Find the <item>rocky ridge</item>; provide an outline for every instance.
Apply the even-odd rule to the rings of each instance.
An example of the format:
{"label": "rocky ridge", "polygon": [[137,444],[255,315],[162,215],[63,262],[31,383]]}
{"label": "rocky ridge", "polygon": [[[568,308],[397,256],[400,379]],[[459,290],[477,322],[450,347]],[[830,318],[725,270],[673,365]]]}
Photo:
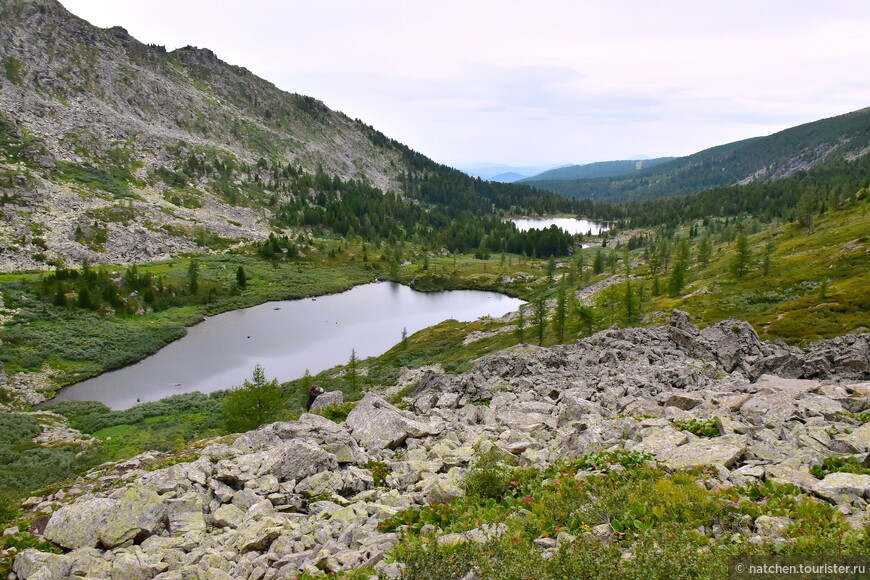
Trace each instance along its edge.
{"label": "rocky ridge", "polygon": [[[170,184],[156,172],[196,164],[230,163],[237,169],[224,174],[225,186],[244,198],[247,185],[276,178],[257,163],[262,159],[280,160],[313,173],[318,168],[343,180],[360,179],[386,191],[394,187],[403,162],[400,151],[373,143],[371,129],[312,98],[285,92],[243,68],[224,63],[209,49],[186,47],[168,53],[164,47],[140,43],[120,27],[100,29],[75,16],[54,0],[0,0],[0,64],[0,191],[0,272],[43,267],[50,260],[132,263],[208,249],[197,239],[195,229],[230,240],[258,240],[268,236],[271,210],[261,199],[243,203],[220,196],[214,181],[200,177]],[[108,230],[105,245],[80,243],[73,232],[96,222]],[[120,176],[127,193],[113,190],[113,176]],[[275,192],[268,186],[262,188],[267,197]]]}
{"label": "rocky ridge", "polygon": [[[544,348],[521,345],[479,359],[470,371],[459,375],[427,372],[402,410],[370,392],[340,425],[310,413],[296,421],[270,424],[230,440],[205,442],[196,460],[147,471],[142,457],[103,470],[50,497],[28,499],[27,505],[42,515],[42,536],[65,550],[62,555],[26,550],[15,558],[16,578],[119,577],[172,579],[203,578],[272,579],[372,567],[384,578],[400,576],[400,567],[383,559],[400,537],[379,531],[377,523],[406,508],[451,500],[464,494],[463,478],[479,453],[494,450],[514,464],[540,468],[595,451],[620,449],[650,452],[666,469],[712,465],[708,488],[725,487],[757,481],[788,482],[836,506],[856,528],[870,521],[870,476],[835,472],[819,481],[808,469],[829,456],[851,455],[866,463],[870,445],[870,423],[862,425],[853,415],[870,409],[870,335],[849,335],[800,348],[761,342],[750,325],[732,319],[699,331],[683,312],[674,312],[668,325],[626,329],[611,328],[574,344]],[[751,538],[775,537],[788,522],[762,515],[740,532]],[[675,427],[676,420],[715,418],[722,435],[703,438]],[[438,541],[474,541],[500,532],[497,526],[482,527]]]}

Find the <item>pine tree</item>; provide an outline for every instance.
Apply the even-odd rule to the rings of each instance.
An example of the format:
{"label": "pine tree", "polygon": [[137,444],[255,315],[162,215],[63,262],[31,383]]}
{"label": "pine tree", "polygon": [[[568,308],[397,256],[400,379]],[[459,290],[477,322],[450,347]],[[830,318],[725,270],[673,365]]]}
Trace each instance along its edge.
{"label": "pine tree", "polygon": [[525,305],[520,305],[518,312],[517,320],[516,325],[516,332],[517,338],[520,343],[523,343],[525,338],[524,336],[525,324]]}
{"label": "pine tree", "polygon": [[590,336],[594,332],[598,322],[598,318],[593,308],[585,305],[580,305],[577,310],[577,315],[587,336]]}
{"label": "pine tree", "polygon": [[637,299],[633,291],[631,280],[626,280],[624,299],[623,305],[625,310],[625,325],[631,325],[637,323],[639,308],[638,309]]}
{"label": "pine tree", "polygon": [[731,261],[731,273],[738,278],[744,277],[748,271],[750,265],[752,254],[748,239],[744,234],[740,234],[737,239],[734,256]]}
{"label": "pine tree", "polygon": [[566,290],[562,287],[557,296],[557,300],[556,309],[554,315],[554,323],[559,343],[564,342],[565,329],[567,316],[567,301]]}
{"label": "pine tree", "polygon": [[236,272],[236,280],[239,288],[245,288],[247,283],[247,279],[246,274],[243,267],[239,266]]}
{"label": "pine tree", "polygon": [[707,267],[712,257],[712,242],[709,233],[705,233],[701,238],[698,244],[697,253],[697,261],[699,266],[703,268]]}
{"label": "pine tree", "polygon": [[350,392],[354,393],[358,392],[358,361],[355,349],[352,349],[351,355],[348,364],[345,379],[348,383]]}
{"label": "pine tree", "polygon": [[66,300],[64,284],[58,282],[55,295],[53,302],[54,306],[67,306]]}
{"label": "pine tree", "polygon": [[263,369],[260,365],[256,365],[253,374],[253,381],[245,380],[242,386],[231,390],[224,401],[222,409],[222,414],[225,427],[230,432],[242,432],[257,428],[263,424],[279,420],[284,411],[286,404],[286,398],[276,379],[267,382]]}
{"label": "pine tree", "polygon": [[191,259],[188,269],[188,278],[189,290],[191,294],[197,294],[199,288],[198,283],[198,261],[195,259]]}
{"label": "pine tree", "polygon": [[547,308],[546,301],[542,298],[538,298],[533,304],[533,323],[537,329],[538,345],[543,347],[545,329],[547,314]]}

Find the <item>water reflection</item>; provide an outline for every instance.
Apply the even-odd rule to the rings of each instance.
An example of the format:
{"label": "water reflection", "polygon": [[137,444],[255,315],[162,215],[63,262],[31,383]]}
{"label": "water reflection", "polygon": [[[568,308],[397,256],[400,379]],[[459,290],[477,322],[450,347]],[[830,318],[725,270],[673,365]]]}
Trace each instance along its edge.
{"label": "water reflection", "polygon": [[99,400],[114,409],[129,408],[137,403],[156,400],[175,394],[197,391],[209,392],[237,385],[250,376],[255,365],[262,364],[268,377],[285,381],[302,376],[307,369],[314,373],[348,361],[353,348],[360,359],[381,354],[400,341],[403,328],[410,334],[448,319],[470,321],[486,315],[497,317],[517,309],[522,301],[495,293],[474,291],[423,293],[394,283],[379,283],[359,286],[344,293],[310,299],[274,302],[214,316],[189,329],[186,336],[136,364],[72,385],[62,390],[54,400]]}

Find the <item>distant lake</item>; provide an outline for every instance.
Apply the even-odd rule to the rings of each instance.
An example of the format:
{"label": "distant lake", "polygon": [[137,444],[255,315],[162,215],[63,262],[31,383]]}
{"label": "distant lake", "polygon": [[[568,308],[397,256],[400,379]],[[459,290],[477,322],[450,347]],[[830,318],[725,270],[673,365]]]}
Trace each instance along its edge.
{"label": "distant lake", "polygon": [[498,317],[518,309],[523,302],[497,293],[476,291],[419,292],[398,284],[385,282],[358,286],[343,293],[299,300],[271,302],[214,316],[188,329],[187,335],[137,363],[63,388],[53,400],[98,400],[116,410],[129,408],[139,402],[153,401],[172,395],[197,391],[205,393],[237,386],[250,377],[256,364],[263,365],[267,379],[278,378],[280,382],[302,377],[306,369],[314,374],[339,364],[347,363],[354,348],[359,359],[382,354],[400,341],[403,328],[410,334],[448,319],[472,321],[484,316]]}
{"label": "distant lake", "polygon": [[607,225],[594,222],[583,219],[569,218],[548,218],[546,219],[514,219],[512,220],[520,231],[526,231],[532,229],[546,229],[553,225],[573,235],[590,233],[597,236],[601,231],[606,231],[609,229]]}

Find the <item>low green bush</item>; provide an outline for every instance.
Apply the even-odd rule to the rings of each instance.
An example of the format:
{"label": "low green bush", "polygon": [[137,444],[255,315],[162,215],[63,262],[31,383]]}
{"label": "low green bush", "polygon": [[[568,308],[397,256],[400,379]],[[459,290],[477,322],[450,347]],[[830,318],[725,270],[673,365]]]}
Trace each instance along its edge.
{"label": "low green bush", "polygon": [[677,430],[689,432],[700,437],[715,437],[721,435],[720,424],[718,418],[714,418],[704,420],[700,419],[678,420],[674,421],[674,425]]}
{"label": "low green bush", "polygon": [[372,473],[374,485],[377,487],[385,486],[386,478],[391,472],[389,465],[383,462],[373,460],[369,460],[363,467]]}
{"label": "low green bush", "polygon": [[821,464],[813,465],[810,469],[810,473],[819,479],[822,479],[830,473],[839,472],[870,475],[870,469],[855,458],[856,457],[831,457],[825,458]]}
{"label": "low green bush", "polygon": [[356,402],[346,402],[338,405],[333,405],[311,411],[314,413],[322,416],[336,423],[340,423],[344,422],[349,414],[356,405]]}

